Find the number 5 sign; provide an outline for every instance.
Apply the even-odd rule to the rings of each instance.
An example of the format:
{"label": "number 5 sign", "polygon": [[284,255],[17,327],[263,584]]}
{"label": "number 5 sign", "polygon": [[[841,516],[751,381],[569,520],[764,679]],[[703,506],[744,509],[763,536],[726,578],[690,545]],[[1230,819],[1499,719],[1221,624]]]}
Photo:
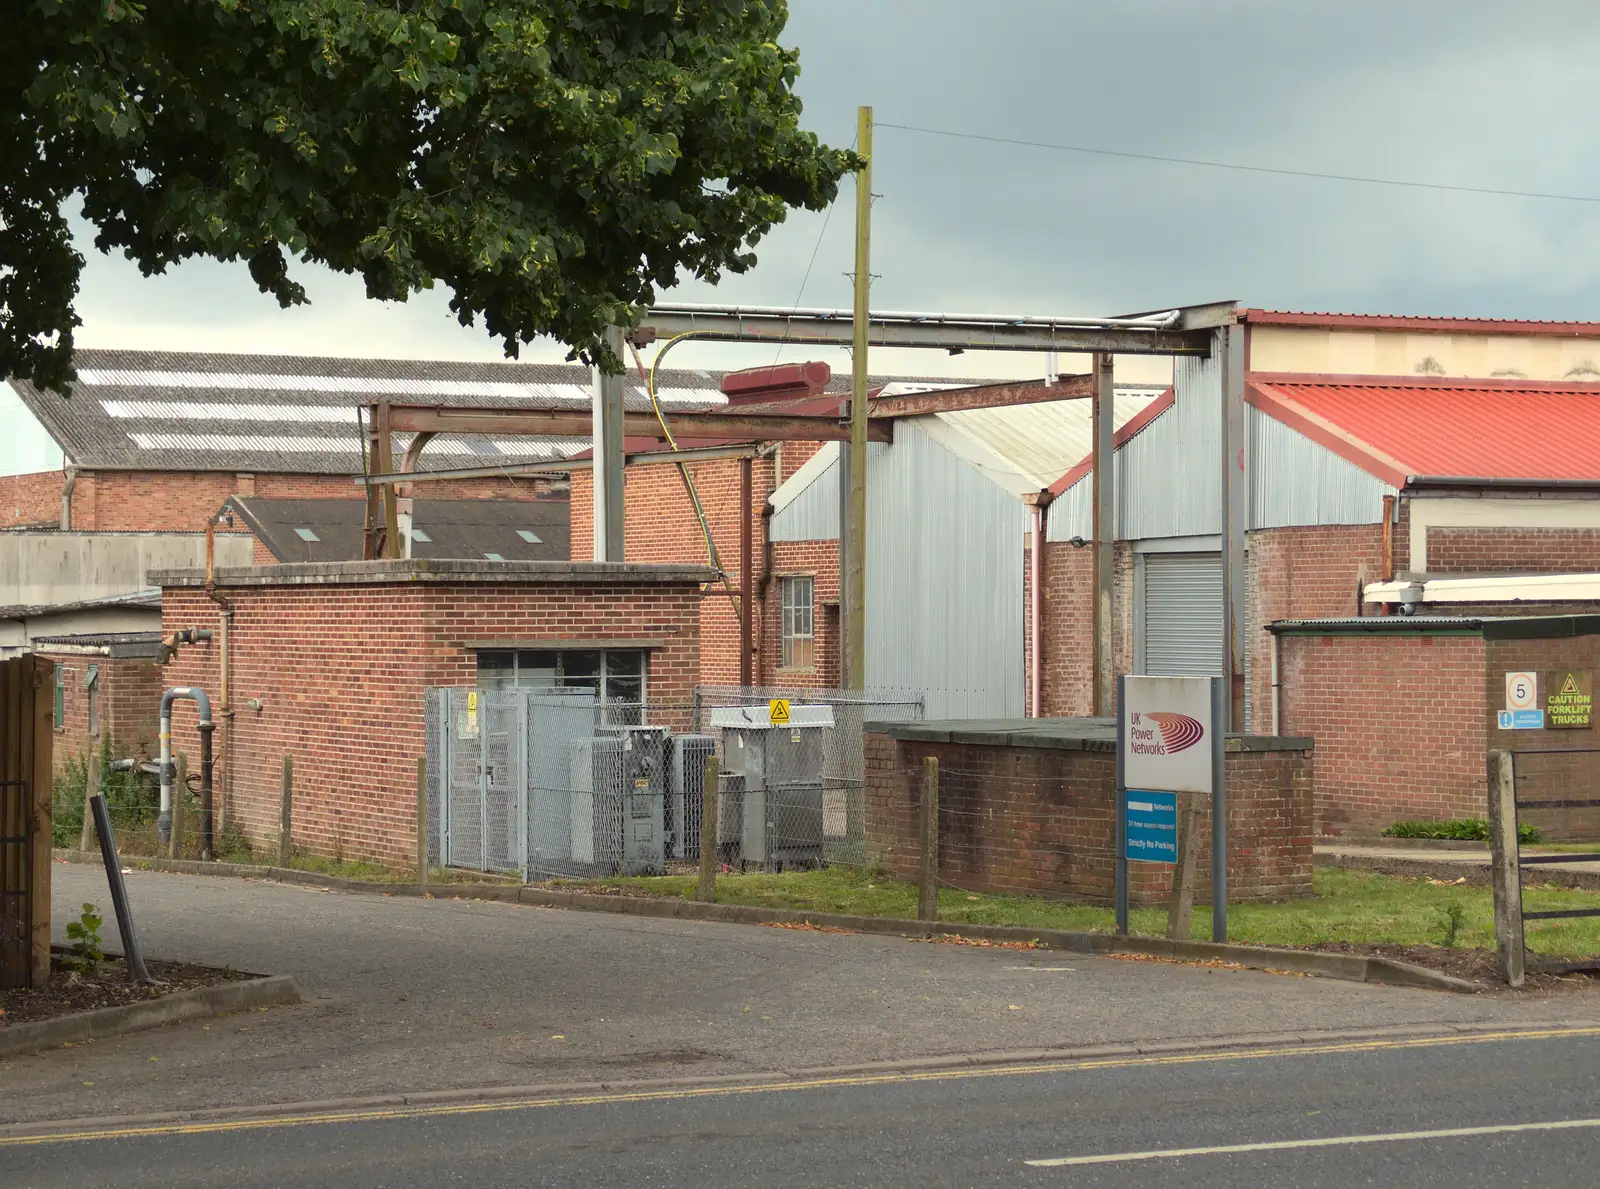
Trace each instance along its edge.
{"label": "number 5 sign", "polygon": [[1537,674],[1533,672],[1509,672],[1506,676],[1506,710],[1531,710],[1537,706]]}

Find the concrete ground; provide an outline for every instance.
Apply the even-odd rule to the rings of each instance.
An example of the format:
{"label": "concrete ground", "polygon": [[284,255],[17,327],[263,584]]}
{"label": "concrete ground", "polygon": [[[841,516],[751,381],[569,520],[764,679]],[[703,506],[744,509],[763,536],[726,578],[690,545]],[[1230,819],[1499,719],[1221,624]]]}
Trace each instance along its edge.
{"label": "concrete ground", "polygon": [[[303,1004],[166,1028],[0,1062],[0,1123],[297,1101],[394,1092],[784,1071],[870,1061],[998,1051],[1340,1029],[1478,1026],[1600,1017],[1600,1004],[1588,995],[1524,998],[1468,996],[1248,972],[1047,952],[975,948],[878,937],[570,912],[499,903],[338,893],[259,881],[137,872],[126,877],[147,956],[295,975],[307,999]],[[54,869],[58,931],[84,900],[109,904],[101,871],[59,863]]]}

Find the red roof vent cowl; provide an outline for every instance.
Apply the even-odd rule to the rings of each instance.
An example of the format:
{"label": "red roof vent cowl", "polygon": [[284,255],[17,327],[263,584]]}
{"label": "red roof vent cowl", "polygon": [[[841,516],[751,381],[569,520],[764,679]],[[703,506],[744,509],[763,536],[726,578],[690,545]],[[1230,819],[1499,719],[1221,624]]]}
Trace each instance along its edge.
{"label": "red roof vent cowl", "polygon": [[825,390],[832,376],[831,368],[826,362],[809,362],[753,368],[727,374],[721,381],[721,391],[728,397],[730,405],[763,404],[814,397]]}

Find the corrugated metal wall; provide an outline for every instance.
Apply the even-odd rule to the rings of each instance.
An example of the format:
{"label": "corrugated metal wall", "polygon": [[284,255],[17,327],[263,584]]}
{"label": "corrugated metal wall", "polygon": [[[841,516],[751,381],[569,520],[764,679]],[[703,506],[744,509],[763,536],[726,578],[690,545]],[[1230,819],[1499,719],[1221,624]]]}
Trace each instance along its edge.
{"label": "corrugated metal wall", "polygon": [[1250,406],[1246,411],[1250,452],[1251,496],[1251,524],[1254,529],[1296,525],[1375,524],[1382,520],[1382,497],[1395,489],[1262,411]]}
{"label": "corrugated metal wall", "polygon": [[[1209,360],[1177,359],[1174,405],[1119,450],[1115,472],[1118,500],[1117,537],[1130,541],[1220,533],[1219,371]],[[1252,528],[1373,523],[1381,519],[1382,497],[1396,490],[1253,406],[1246,408]],[[1052,542],[1090,536],[1091,482],[1086,476],[1051,504],[1048,534]]]}
{"label": "corrugated metal wall", "polygon": [[866,682],[871,687],[912,689],[926,693],[926,717],[1019,717],[1024,713],[1023,602],[1023,547],[1030,516],[1024,505],[910,422],[896,424],[895,443],[873,458],[869,473]]}
{"label": "corrugated metal wall", "polygon": [[[927,717],[1019,717],[1024,713],[1023,604],[1023,548],[1030,517],[1026,507],[974,467],[939,444],[913,422],[898,422],[893,445],[869,444],[868,572],[866,684],[874,688],[904,688],[925,694]],[[829,466],[795,499],[771,517],[773,541],[837,540],[838,534],[838,467]]]}

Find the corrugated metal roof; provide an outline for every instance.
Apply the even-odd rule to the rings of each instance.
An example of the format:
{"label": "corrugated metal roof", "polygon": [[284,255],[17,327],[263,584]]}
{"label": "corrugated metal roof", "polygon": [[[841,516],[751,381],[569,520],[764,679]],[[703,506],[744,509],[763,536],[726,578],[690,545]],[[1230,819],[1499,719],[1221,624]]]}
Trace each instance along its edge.
{"label": "corrugated metal roof", "polygon": [[1300,381],[1289,377],[1251,377],[1249,398],[1257,407],[1397,488],[1412,476],[1446,476],[1492,480],[1563,481],[1600,479],[1600,386],[1466,381],[1421,383],[1381,379]]}
{"label": "corrugated metal roof", "polygon": [[[362,439],[357,411],[382,395],[399,402],[537,409],[590,409],[590,370],[579,364],[453,362],[126,351],[83,349],[75,353],[78,382],[70,400],[12,380],[21,400],[73,462],[82,467],[341,474],[360,472]],[[422,459],[457,464],[462,455],[534,463],[565,458],[589,446],[588,437],[489,438],[445,435],[432,441]],[[723,372],[664,368],[657,378],[657,392],[667,410],[709,410],[726,405],[719,387]],[[632,370],[625,377],[625,404],[630,411],[650,410],[644,385]],[[851,377],[842,374],[831,381],[829,392],[848,393]],[[396,435],[400,450],[409,444],[409,435]],[[876,387],[895,382],[881,376],[871,382]]]}
{"label": "corrugated metal roof", "polygon": [[[1076,399],[932,414],[943,423],[986,448],[1006,464],[1033,490],[1047,488],[1092,451],[1092,410],[1090,400]],[[1116,385],[1115,426],[1120,429],[1165,392],[1166,386]]]}
{"label": "corrugated metal roof", "polygon": [[1249,308],[1238,311],[1242,321],[1262,325],[1299,326],[1333,329],[1358,330],[1366,329],[1413,330],[1435,333],[1495,334],[1500,333],[1571,336],[1575,337],[1600,336],[1600,323],[1527,319],[1423,315],[1359,314],[1318,311],[1287,311]]}
{"label": "corrugated metal roof", "polygon": [[[570,557],[570,512],[567,500],[418,499],[414,500],[412,557],[428,559],[484,559],[493,554],[506,561],[561,561]],[[313,499],[272,499],[234,496],[229,501],[278,562],[353,560],[361,558],[365,507],[363,500]]]}

